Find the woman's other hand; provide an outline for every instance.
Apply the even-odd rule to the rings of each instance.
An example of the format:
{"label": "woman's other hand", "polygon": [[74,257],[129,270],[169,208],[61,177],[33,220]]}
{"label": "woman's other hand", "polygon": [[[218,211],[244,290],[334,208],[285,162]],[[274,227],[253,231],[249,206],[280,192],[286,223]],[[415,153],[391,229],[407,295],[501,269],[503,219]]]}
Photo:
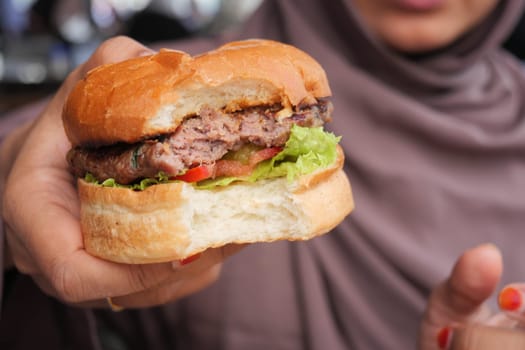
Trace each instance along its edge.
{"label": "woman's other hand", "polygon": [[493,313],[485,302],[495,291],[501,276],[503,268],[501,253],[495,245],[487,244],[466,251],[457,261],[448,279],[434,289],[429,300],[420,333],[419,350],[444,349],[464,350],[513,349],[523,349],[525,345],[525,332],[519,328],[525,320],[522,310],[525,306],[521,304],[522,285],[514,285],[505,287],[499,294],[499,302],[502,312]]}

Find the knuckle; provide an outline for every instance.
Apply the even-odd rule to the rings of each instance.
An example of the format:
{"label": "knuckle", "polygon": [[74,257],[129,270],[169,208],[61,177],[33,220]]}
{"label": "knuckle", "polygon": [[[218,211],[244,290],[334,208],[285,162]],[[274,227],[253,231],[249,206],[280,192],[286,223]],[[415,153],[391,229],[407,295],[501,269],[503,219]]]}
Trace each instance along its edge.
{"label": "knuckle", "polygon": [[135,269],[130,269],[129,277],[129,281],[131,286],[134,290],[136,292],[144,290],[150,287],[152,278],[151,279],[151,274],[145,266],[141,265],[137,265]]}
{"label": "knuckle", "polygon": [[58,298],[67,303],[77,303],[83,301],[83,295],[82,280],[79,275],[74,269],[69,267],[67,263],[56,263],[52,269],[51,285],[55,291]]}
{"label": "knuckle", "polygon": [[220,265],[216,265],[199,274],[193,278],[175,281],[169,285],[158,288],[155,292],[153,298],[155,305],[163,304],[177,300],[187,295],[194,293],[211,285],[218,280],[220,273]]}
{"label": "knuckle", "polygon": [[475,294],[471,293],[460,286],[453,284],[448,286],[449,289],[448,298],[449,307],[453,310],[455,310],[461,313],[469,313],[478,308],[481,302]]}
{"label": "knuckle", "polygon": [[174,301],[178,299],[178,292],[182,286],[183,282],[179,281],[174,283],[170,286],[162,288],[157,289],[154,294],[153,296],[154,302],[154,304],[159,305],[168,303]]}

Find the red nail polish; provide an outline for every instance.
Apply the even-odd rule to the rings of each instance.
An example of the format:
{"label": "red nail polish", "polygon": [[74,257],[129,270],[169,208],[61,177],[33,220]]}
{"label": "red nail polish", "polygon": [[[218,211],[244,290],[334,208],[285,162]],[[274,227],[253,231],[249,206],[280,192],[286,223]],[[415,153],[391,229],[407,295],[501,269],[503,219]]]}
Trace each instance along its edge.
{"label": "red nail polish", "polygon": [[180,265],[186,265],[194,261],[199,259],[201,255],[201,253],[197,253],[197,254],[192,255],[186,258],[180,260]]}
{"label": "red nail polish", "polygon": [[522,296],[520,291],[516,289],[511,287],[507,287],[502,290],[499,294],[498,300],[499,306],[502,310],[509,311],[517,311],[521,307],[522,303]]}
{"label": "red nail polish", "polygon": [[452,330],[450,327],[447,327],[443,328],[438,332],[436,340],[437,340],[438,347],[441,349],[448,349],[450,345],[452,337]]}

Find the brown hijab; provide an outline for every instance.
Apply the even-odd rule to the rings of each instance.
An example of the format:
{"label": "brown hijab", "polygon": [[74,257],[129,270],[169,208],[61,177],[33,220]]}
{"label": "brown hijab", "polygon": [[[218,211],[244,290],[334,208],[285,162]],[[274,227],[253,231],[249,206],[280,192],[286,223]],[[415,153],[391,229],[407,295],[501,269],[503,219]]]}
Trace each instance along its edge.
{"label": "brown hijab", "polygon": [[[209,337],[197,343],[205,347],[216,341],[227,349],[259,348],[314,349],[415,349],[420,318],[430,289],[447,275],[453,263],[463,250],[484,242],[493,242],[502,248],[506,265],[503,283],[524,279],[525,256],[520,243],[525,225],[525,79],[520,64],[500,49],[500,44],[509,33],[524,5],[522,0],[503,0],[484,22],[449,47],[424,57],[410,58],[391,51],[366,30],[353,9],[351,1],[289,0],[267,2],[243,30],[243,37],[267,37],[291,43],[312,54],[326,68],[334,94],[335,117],[330,129],[341,135],[347,158],[346,169],[353,183],[357,210],[331,234],[309,242],[251,247],[232,259],[225,267],[223,279],[215,286],[182,304],[189,316],[184,319],[185,329]],[[203,316],[216,332],[201,332]]]}

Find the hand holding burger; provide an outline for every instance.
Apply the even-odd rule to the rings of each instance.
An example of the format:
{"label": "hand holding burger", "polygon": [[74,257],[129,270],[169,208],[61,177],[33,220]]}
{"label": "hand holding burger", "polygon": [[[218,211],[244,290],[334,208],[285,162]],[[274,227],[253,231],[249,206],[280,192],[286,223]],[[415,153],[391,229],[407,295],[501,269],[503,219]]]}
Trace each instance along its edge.
{"label": "hand holding burger", "polygon": [[[107,298],[111,296],[113,304],[125,307],[144,307],[163,304],[175,300],[199,290],[213,282],[218,276],[221,261],[240,249],[235,245],[228,245],[220,248],[208,250],[190,264],[184,265],[170,262],[144,265],[138,264],[120,264],[95,257],[85,251],[79,220],[80,212],[75,178],[70,173],[65,154],[71,146],[64,132],[61,116],[65,100],[74,85],[93,67],[153,53],[149,49],[126,37],[117,37],[104,42],[86,62],[73,71],[52,98],[22,111],[26,117],[35,116],[31,123],[10,132],[8,137],[0,144],[0,192],[3,192],[2,211],[6,242],[4,253],[5,260],[4,271],[11,270],[17,278],[13,290],[21,283],[27,286],[34,283],[46,294],[62,302],[79,306],[108,308]],[[20,120],[20,115],[13,117],[6,115],[4,121]],[[4,294],[5,299],[9,302],[9,295]],[[38,299],[31,302],[38,303]]]}
{"label": "hand holding burger", "polygon": [[334,135],[323,130],[322,125],[331,119],[330,89],[324,71],[314,59],[294,47],[272,41],[249,40],[227,44],[215,50],[193,57],[181,51],[162,50],[156,54],[96,68],[74,87],[65,105],[63,116],[64,127],[73,147],[67,155],[72,172],[77,176],[81,205],[81,225],[86,251],[102,258],[123,263],[149,263],[184,259],[212,247],[228,244],[282,240],[305,240],[327,232],[337,225],[354,207],[349,181],[342,170],[343,154]]}

